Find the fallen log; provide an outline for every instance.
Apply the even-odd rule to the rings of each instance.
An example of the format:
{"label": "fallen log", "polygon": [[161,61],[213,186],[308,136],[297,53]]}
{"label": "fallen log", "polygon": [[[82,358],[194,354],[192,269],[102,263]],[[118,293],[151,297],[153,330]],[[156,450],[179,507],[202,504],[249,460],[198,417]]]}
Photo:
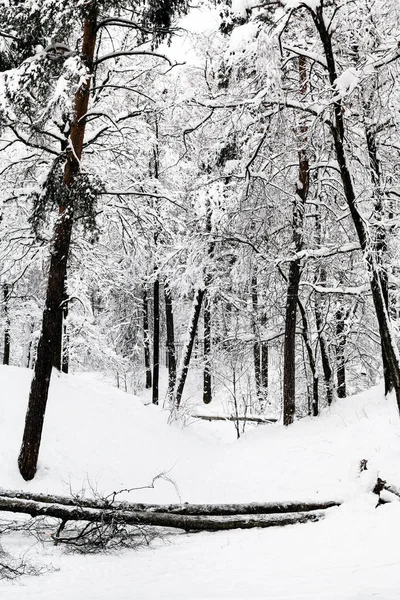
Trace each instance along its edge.
{"label": "fallen log", "polygon": [[297,513],[242,515],[226,515],[222,516],[202,515],[193,515],[130,510],[110,508],[103,509],[47,503],[15,498],[7,498],[3,496],[0,500],[0,511],[26,514],[32,517],[51,517],[59,519],[63,522],[74,521],[82,521],[106,523],[116,523],[126,525],[143,525],[181,529],[187,532],[228,530],[233,529],[261,528],[317,521],[325,516],[325,511],[316,511]]}
{"label": "fallen log", "polygon": [[[340,500],[305,502],[280,502],[225,504],[157,504],[118,502],[105,498],[97,499],[90,499],[77,496],[68,497],[59,495],[43,494],[9,490],[0,490],[0,498],[12,498],[43,503],[57,504],[66,506],[105,509],[124,510],[133,512],[140,511],[158,513],[166,513],[198,516],[205,515],[214,516],[235,515],[266,514],[296,513],[327,509],[341,504]],[[111,496],[115,498],[115,494]]]}
{"label": "fallen log", "polygon": [[246,416],[224,415],[211,415],[197,414],[193,414],[192,417],[209,421],[231,421],[235,422],[237,421],[244,422],[267,423],[274,423],[279,420],[275,418],[267,418],[259,416]]}

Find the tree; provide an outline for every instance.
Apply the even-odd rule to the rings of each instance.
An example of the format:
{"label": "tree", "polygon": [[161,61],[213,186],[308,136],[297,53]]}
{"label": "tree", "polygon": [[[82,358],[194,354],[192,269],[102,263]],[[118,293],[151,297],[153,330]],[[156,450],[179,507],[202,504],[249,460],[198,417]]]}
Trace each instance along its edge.
{"label": "tree", "polygon": [[[41,78],[35,73],[34,82],[42,96],[48,91],[48,74],[44,68],[49,62],[52,67],[60,61],[72,71],[71,77],[76,79],[74,89],[70,89],[70,115],[66,109],[62,114],[64,125],[60,136],[56,135],[56,139],[61,140],[62,152],[49,151],[56,156],[46,182],[47,201],[50,197],[56,198],[59,212],[53,235],[45,307],[34,375],[31,388],[22,444],[18,462],[22,476],[28,480],[34,477],[36,469],[55,347],[59,338],[68,259],[74,220],[80,203],[86,203],[89,212],[93,207],[96,195],[102,190],[94,185],[83,171],[81,165],[86,129],[91,116],[89,106],[91,85],[100,64],[120,56],[139,55],[158,55],[150,49],[137,49],[131,46],[100,56],[96,54],[97,48],[102,46],[102,39],[99,33],[103,27],[121,26],[133,31],[137,42],[145,40],[154,45],[169,35],[172,15],[186,11],[186,4],[181,2],[142,5],[136,19],[132,21],[129,3],[107,1],[100,2],[92,1],[76,5],[71,1],[61,11],[56,1],[34,9],[34,21],[38,28],[38,38],[43,41],[44,51],[22,63],[19,68],[28,83],[32,73],[32,64],[41,66]],[[14,6],[4,8],[0,21],[6,32],[10,27],[12,9],[16,11],[18,18],[11,20],[21,26],[17,33],[21,38],[25,35],[22,27],[32,15],[30,2],[18,3]],[[63,40],[77,36],[81,41],[80,55],[69,57],[71,51],[63,42],[49,42],[50,38]],[[20,103],[20,107],[28,99],[23,89],[14,104]],[[31,128],[35,129],[37,121],[44,117],[32,110],[34,118]],[[51,98],[47,107],[54,108],[59,99]],[[39,126],[40,134],[50,136],[54,134]],[[54,18],[58,26],[49,32],[49,26]],[[7,123],[11,130],[18,134],[11,120]],[[84,24],[80,33],[78,28],[81,19]],[[8,53],[12,55],[14,48]]]}
{"label": "tree", "polygon": [[[264,124],[292,117],[304,124],[308,139],[300,148],[309,147],[308,163],[303,172],[318,173],[315,190],[313,177],[308,183],[308,197],[303,201],[304,209],[295,220],[294,237],[302,236],[303,246],[297,246],[293,237],[294,255],[289,267],[289,279],[292,283],[286,309],[285,327],[292,331],[285,353],[284,418],[287,423],[294,418],[287,413],[294,413],[294,330],[296,303],[299,287],[309,282],[293,275],[296,264],[302,262],[304,275],[315,275],[309,261],[312,256],[321,260],[329,250],[321,247],[314,253],[308,246],[312,233],[309,225],[312,205],[322,206],[319,199],[322,190],[325,197],[323,218],[328,220],[340,196],[346,201],[356,236],[356,242],[349,226],[341,227],[336,223],[332,233],[337,239],[341,237],[341,228],[350,241],[347,252],[353,253],[361,249],[368,268],[363,278],[371,280],[371,293],[381,336],[386,384],[390,378],[399,400],[399,363],[388,313],[382,257],[388,242],[382,234],[385,211],[376,202],[373,216],[369,223],[369,212],[373,199],[370,188],[363,188],[366,173],[372,170],[376,197],[377,167],[371,134],[362,144],[356,138],[356,123],[363,112],[354,91],[368,83],[378,70],[385,69],[400,57],[395,46],[385,51],[375,43],[382,36],[388,23],[389,12],[377,9],[371,22],[369,2],[359,1],[356,7],[347,2],[339,8],[323,2],[317,5],[294,3],[276,12],[276,3],[250,7],[245,11],[241,3],[234,4],[234,13],[228,9],[224,12],[223,30],[228,34],[240,27],[237,35],[232,35],[230,70],[236,72],[236,80],[228,83],[226,98],[208,101],[208,106],[217,109],[227,108],[258,113],[257,127],[264,132],[259,143],[255,136],[247,135],[254,149],[246,168],[247,176],[269,181],[266,185],[282,191],[284,186],[280,177],[278,186],[277,173],[291,172],[291,164],[283,165],[290,153],[287,145],[280,153],[274,148],[280,162],[272,176],[266,177],[267,158],[262,162],[261,157],[268,144],[271,127]],[[323,367],[329,403],[332,398],[332,376],[326,344],[319,333]],[[288,66],[294,61],[312,66],[299,88],[293,85],[293,73]],[[354,29],[342,15],[345,5],[362,27]],[[370,113],[365,116],[369,131],[379,131],[385,126],[373,121]],[[360,168],[359,157],[368,152],[369,164]],[[385,89],[391,100],[388,104],[398,101],[392,87]],[[326,277],[324,273],[322,285],[317,285],[319,294],[325,294]],[[317,308],[317,331],[322,332],[321,314]],[[308,351],[311,370],[316,373],[315,360]],[[346,66],[342,77],[336,70],[339,63]],[[330,293],[341,294],[339,287],[332,286]],[[281,65],[282,76],[277,75],[277,64]],[[314,395],[319,387],[314,376]],[[246,84],[241,87],[238,72]],[[351,39],[350,45],[342,43],[344,39]],[[280,128],[282,138],[288,132]],[[268,61],[265,53],[270,48]],[[362,70],[366,60],[369,66]],[[306,43],[297,41],[308,38]],[[357,260],[361,264],[359,252]]]}

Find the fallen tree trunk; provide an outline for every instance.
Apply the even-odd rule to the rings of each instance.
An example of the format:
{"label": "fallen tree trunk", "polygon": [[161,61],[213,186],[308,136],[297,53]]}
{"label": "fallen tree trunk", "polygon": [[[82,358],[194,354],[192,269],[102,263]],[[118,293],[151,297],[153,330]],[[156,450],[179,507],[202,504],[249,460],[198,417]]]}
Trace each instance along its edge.
{"label": "fallen tree trunk", "polygon": [[117,502],[104,499],[92,499],[45,494],[8,490],[0,490],[0,510],[6,510],[2,508],[2,499],[6,498],[11,500],[15,499],[80,508],[90,508],[95,509],[134,512],[166,513],[171,514],[199,516],[254,515],[292,513],[324,510],[341,504],[340,500],[307,502],[279,502],[226,504],[156,504]]}
{"label": "fallen tree trunk", "polygon": [[220,415],[209,415],[193,414],[193,418],[201,419],[209,421],[234,421],[232,422],[238,421],[245,422],[268,423],[274,423],[278,421],[277,419],[273,418],[266,418],[258,416],[250,416]]}
{"label": "fallen tree trunk", "polygon": [[33,501],[16,498],[7,498],[3,496],[0,500],[0,511],[26,514],[32,517],[51,517],[59,519],[63,522],[78,521],[99,522],[103,524],[112,523],[127,525],[145,525],[181,529],[188,532],[203,531],[213,531],[234,529],[238,528],[245,529],[249,528],[279,526],[321,520],[325,515],[325,511],[316,511],[297,513],[242,515],[226,515],[222,516],[177,514],[171,513],[142,511],[134,511],[123,509],[107,508],[103,509],[78,506],[71,506]]}

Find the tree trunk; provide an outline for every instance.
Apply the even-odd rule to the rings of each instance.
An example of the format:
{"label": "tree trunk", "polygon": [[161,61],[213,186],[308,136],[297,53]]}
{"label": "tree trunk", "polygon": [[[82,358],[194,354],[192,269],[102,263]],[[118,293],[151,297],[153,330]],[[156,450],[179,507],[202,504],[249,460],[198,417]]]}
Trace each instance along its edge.
{"label": "tree trunk", "polygon": [[62,342],[62,360],[61,369],[63,373],[68,374],[69,370],[69,336],[67,323],[67,319],[69,311],[69,303],[67,295],[65,293],[62,307],[63,319]]}
{"label": "tree trunk", "polygon": [[300,260],[295,260],[290,263],[288,278],[288,285],[285,316],[284,360],[283,387],[283,419],[284,425],[288,425],[294,422],[295,408],[295,358],[297,303],[298,293],[300,278]]}
{"label": "tree trunk", "polygon": [[[300,259],[295,259],[290,264],[288,278],[288,284],[285,317],[284,362],[283,385],[283,420],[285,426],[293,422],[295,414],[295,362],[296,328],[297,307],[301,268]],[[306,149],[308,128],[305,121],[300,125],[298,134],[299,142],[298,158],[299,162],[299,179],[293,204],[292,231],[292,239],[295,252],[299,252],[303,246],[303,231],[305,204],[308,192],[309,182],[309,163]],[[298,68],[301,94],[305,95],[307,91],[307,75],[305,57],[299,57]]]}
{"label": "tree trunk", "polygon": [[32,351],[33,341],[34,325],[34,321],[32,320],[29,325],[29,340],[27,346],[25,364],[22,365],[27,368],[31,368]]}
{"label": "tree trunk", "polygon": [[[345,133],[341,100],[336,97],[333,103],[334,113],[334,119],[331,125],[331,129],[344,192],[361,248],[364,254],[368,269],[372,295],[380,334],[383,355],[387,373],[386,381],[389,385],[388,391],[394,388],[398,407],[400,413],[400,361],[385,300],[385,285],[381,277],[374,250],[370,243],[368,231],[362,216],[358,210],[356,196],[347,163],[344,143]],[[318,6],[315,11],[311,12],[323,46],[329,76],[330,84],[333,88],[337,77],[335,60],[332,45],[331,32],[327,28],[322,6]]]}
{"label": "tree trunk", "polygon": [[10,328],[9,307],[10,289],[8,283],[3,283],[3,298],[4,306],[5,322],[4,339],[3,362],[4,365],[9,365],[10,355]]}
{"label": "tree trunk", "polygon": [[306,311],[300,299],[297,300],[302,321],[302,336],[307,353],[313,382],[312,389],[312,403],[311,401],[312,414],[315,418],[319,413],[319,388],[318,390],[319,381],[314,353],[309,335],[309,329]]}
{"label": "tree trunk", "polygon": [[[204,279],[205,282],[203,319],[204,331],[203,349],[204,357],[203,384],[203,402],[208,405],[212,400],[212,388],[211,365],[211,347],[212,343],[211,326],[211,303],[209,289],[211,281],[210,268],[207,264],[205,268]],[[206,223],[205,227],[206,235],[210,238],[212,231],[212,210],[209,198],[207,194],[206,203],[207,201],[206,214]],[[208,242],[207,256],[210,260],[214,254],[215,244],[212,240]]]}
{"label": "tree trunk", "polygon": [[324,328],[322,314],[320,294],[316,293],[315,298],[315,318],[321,354],[321,359],[325,383],[327,404],[331,406],[333,398],[333,384],[332,371],[330,363],[329,353],[327,341],[323,329]]}
{"label": "tree trunk", "polygon": [[54,352],[53,367],[62,372],[68,373],[69,360],[68,345],[68,334],[65,320],[68,314],[68,296],[66,290],[66,278],[64,284],[64,290],[62,302],[57,313],[57,318],[59,322],[57,329],[57,335],[54,344]]}
{"label": "tree trunk", "polygon": [[180,406],[181,401],[184,388],[188,372],[196,334],[203,300],[205,291],[204,289],[199,289],[196,294],[193,306],[193,312],[189,328],[187,343],[183,353],[182,364],[181,370],[177,385],[175,396],[175,401],[176,407]]}
{"label": "tree trunk", "polygon": [[57,315],[53,318],[57,319],[58,323],[56,330],[56,333],[53,346],[54,350],[53,355],[53,367],[59,371],[61,371],[62,363],[62,357],[63,335],[63,311],[61,303],[57,310]]}
{"label": "tree trunk", "polygon": [[210,360],[211,362],[211,319],[210,300],[209,293],[205,289],[204,300],[203,322],[204,326],[204,339],[203,343],[204,359],[203,382],[203,402],[208,405],[212,400],[212,390],[211,367]]}
{"label": "tree trunk", "polygon": [[[387,252],[387,235],[384,223],[384,207],[381,186],[381,182],[380,165],[377,152],[376,141],[372,128],[366,128],[366,138],[369,157],[371,180],[374,198],[374,210],[373,219],[374,223],[373,232],[373,242],[379,274],[386,310],[389,311],[389,297],[388,274],[385,264],[385,260]],[[382,346],[382,358],[385,387],[385,395],[389,392],[392,386],[391,381],[390,366],[386,357],[386,353]]]}
{"label": "tree trunk", "polygon": [[277,419],[271,418],[266,418],[262,416],[242,415],[237,414],[231,415],[209,415],[193,414],[192,416],[195,418],[205,420],[210,422],[215,421],[230,421],[235,423],[240,422],[246,423],[247,422],[252,422],[260,424],[267,423],[272,423],[277,422]]}
{"label": "tree trunk", "polygon": [[281,526],[298,523],[302,523],[319,520],[325,516],[325,512],[316,510],[308,512],[300,512],[296,513],[290,512],[267,514],[239,514],[216,516],[208,514],[202,515],[177,514],[170,512],[140,511],[132,511],[122,508],[116,511],[112,508],[86,508],[80,505],[70,506],[62,504],[50,504],[21,499],[0,497],[0,511],[28,514],[32,517],[43,516],[57,518],[63,521],[81,521],[110,523],[116,521],[121,524],[128,525],[143,525],[178,528],[187,531],[210,531],[229,530],[238,528],[245,529],[259,527]]}
{"label": "tree trunk", "polygon": [[[34,375],[31,386],[22,444],[18,460],[18,464],[22,477],[26,480],[32,479],[36,472],[45,412],[54,357],[54,347],[58,338],[60,325],[59,314],[63,298],[74,215],[74,195],[66,193],[71,189],[78,178],[86,124],[85,114],[87,114],[90,91],[90,76],[88,76],[76,93],[74,103],[74,115],[71,127],[69,148],[66,153],[62,197],[59,208],[59,216],[56,223],[53,236],[44,313],[43,314],[42,329],[39,341]],[[97,9],[93,3],[88,10],[88,14],[84,23],[82,50],[82,55],[90,75],[92,71],[96,41]]]}
{"label": "tree trunk", "polygon": [[[321,354],[322,369],[323,369],[327,403],[329,407],[332,403],[333,397],[333,375],[330,361],[328,343],[325,336],[322,309],[322,298],[320,293],[316,292],[314,300],[314,309],[318,338]],[[322,236],[321,217],[320,206],[317,206],[315,217],[316,247],[321,249],[322,243]],[[315,281],[324,286],[326,282],[326,271],[324,267],[319,267],[315,276]]]}
{"label": "tree trunk", "polygon": [[262,395],[261,390],[261,371],[260,348],[258,325],[258,279],[256,274],[253,274],[251,281],[252,316],[252,325],[254,338],[253,349],[253,356],[255,380],[257,398],[261,399]]}
{"label": "tree trunk", "polygon": [[297,512],[307,512],[317,510],[324,510],[335,506],[339,506],[343,503],[339,500],[323,501],[300,501],[235,503],[221,504],[192,504],[188,503],[174,504],[158,504],[118,502],[110,502],[109,497],[106,501],[100,498],[95,499],[29,492],[9,490],[0,490],[0,497],[5,499],[37,502],[41,504],[56,504],[64,506],[102,509],[125,510],[129,512],[140,512],[163,513],[198,516],[260,515],[265,514],[279,514]]}
{"label": "tree trunk", "polygon": [[337,373],[337,396],[340,398],[346,398],[346,383],[345,360],[346,334],[346,329],[345,318],[347,313],[341,305],[336,312],[336,351]]}
{"label": "tree trunk", "polygon": [[167,356],[168,378],[168,398],[171,399],[175,388],[177,372],[176,365],[176,354],[174,332],[174,319],[171,292],[168,282],[164,282],[165,312],[166,310],[166,340]]}
{"label": "tree trunk", "polygon": [[145,388],[148,389],[152,387],[152,374],[150,360],[150,348],[149,325],[149,317],[148,298],[146,284],[143,289],[143,330],[144,352],[145,371],[146,379],[145,384]]}
{"label": "tree trunk", "polygon": [[159,369],[160,323],[160,308],[159,285],[159,278],[157,274],[153,287],[153,378],[152,399],[152,403],[158,405],[159,399]]}
{"label": "tree trunk", "polygon": [[268,399],[269,375],[269,353],[268,342],[261,342],[261,381],[262,397],[264,401]]}

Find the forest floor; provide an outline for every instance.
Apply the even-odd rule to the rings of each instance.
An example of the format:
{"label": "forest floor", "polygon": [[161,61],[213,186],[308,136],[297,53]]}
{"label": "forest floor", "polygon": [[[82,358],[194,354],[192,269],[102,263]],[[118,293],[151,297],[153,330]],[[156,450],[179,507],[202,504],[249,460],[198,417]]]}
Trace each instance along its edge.
{"label": "forest floor", "polygon": [[[241,531],[190,534],[174,533],[144,548],[109,554],[84,556],[68,554],[50,544],[43,545],[18,533],[1,537],[2,548],[14,555],[25,554],[32,563],[52,565],[55,569],[37,577],[25,577],[14,583],[0,581],[1,598],[8,600],[65,600],[226,599],[267,600],[312,599],[397,600],[400,596],[400,502],[395,501],[376,508],[377,497],[370,492],[378,475],[400,488],[400,421],[393,399],[386,400],[380,387],[338,402],[317,419],[306,418],[285,429],[280,425],[261,425],[250,429],[237,441],[232,423],[211,423],[189,419],[186,427],[168,424],[168,411],[147,404],[148,396],[137,398],[86,375],[53,377],[37,477],[30,483],[23,482],[16,467],[31,374],[28,370],[0,366],[0,487],[63,494],[94,491],[102,495],[118,490],[149,485],[155,476],[164,473],[151,487],[120,496],[133,502],[229,502],[342,499],[343,505],[329,510],[325,519],[317,523]],[[360,460],[368,459],[368,470],[359,474]]]}

